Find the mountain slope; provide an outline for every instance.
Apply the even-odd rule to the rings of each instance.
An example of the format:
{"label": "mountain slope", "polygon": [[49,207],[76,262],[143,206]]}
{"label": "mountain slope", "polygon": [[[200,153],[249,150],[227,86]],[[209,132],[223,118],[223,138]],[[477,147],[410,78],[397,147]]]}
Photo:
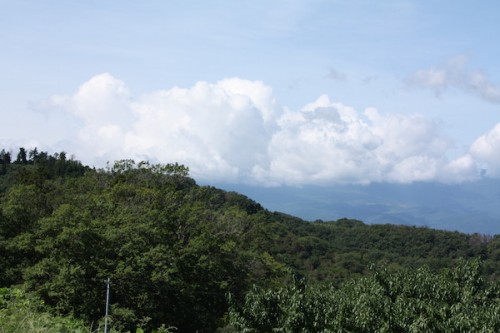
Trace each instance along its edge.
{"label": "mountain slope", "polygon": [[342,185],[327,187],[312,186],[267,188],[238,185],[219,184],[219,187],[229,190],[237,191],[255,199],[268,209],[280,211],[312,221],[319,219],[327,221],[345,217],[358,219],[370,224],[383,224],[388,223],[431,227],[431,228],[472,233],[493,234],[500,234],[500,180],[490,179],[484,179],[476,182],[450,185],[434,183],[396,184]]}

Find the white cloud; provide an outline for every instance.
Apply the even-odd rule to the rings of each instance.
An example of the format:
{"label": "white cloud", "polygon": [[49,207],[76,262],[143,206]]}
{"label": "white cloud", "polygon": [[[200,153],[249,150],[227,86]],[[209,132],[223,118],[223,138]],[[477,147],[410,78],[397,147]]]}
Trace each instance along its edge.
{"label": "white cloud", "polygon": [[466,83],[468,88],[477,93],[484,99],[488,101],[496,103],[500,103],[500,86],[492,84],[489,80],[483,73],[477,72],[469,73],[468,80]]}
{"label": "white cloud", "polygon": [[107,74],[101,74],[84,83],[73,95],[52,97],[51,102],[79,119],[82,126],[72,146],[65,149],[87,163],[99,165],[121,158],[148,159],[154,162],[178,162],[189,166],[194,177],[201,180],[256,183],[271,185],[287,184],[291,185],[314,184],[435,181],[455,182],[477,178],[477,160],[500,172],[500,165],[494,163],[493,150],[499,145],[500,127],[475,143],[468,154],[452,161],[445,158],[452,145],[441,133],[441,125],[420,115],[383,114],[372,107],[360,112],[341,103],[333,102],[325,94],[298,111],[290,110],[277,104],[270,87],[261,82],[232,78],[213,83],[199,82],[188,88],[174,88],[147,93],[135,98],[123,82]]}
{"label": "white cloud", "polygon": [[190,166],[194,173],[203,177],[233,180],[239,177],[245,177],[255,165],[267,163],[267,144],[273,128],[277,110],[271,89],[260,82],[255,82],[234,78],[220,81],[214,84],[199,82],[190,89],[175,88],[142,96],[132,107],[138,119],[127,139],[127,148],[131,151],[145,151],[162,160],[177,160]]}
{"label": "white cloud", "polygon": [[477,164],[469,153],[465,155],[457,158],[449,162],[445,165],[439,170],[439,174],[437,180],[449,183],[477,180],[478,178],[478,168]]}
{"label": "white cloud", "polygon": [[470,150],[470,154],[480,165],[486,172],[486,176],[496,177],[500,177],[500,160],[499,156],[500,148],[500,122],[495,127],[480,137],[471,145]]}
{"label": "white cloud", "polygon": [[[289,111],[283,115],[279,122],[280,130],[275,133],[270,144],[271,164],[267,174],[259,169],[258,176],[273,183],[286,183],[290,184],[311,183],[323,184],[332,183],[365,183],[381,181],[398,182],[429,181],[441,178],[441,170],[447,166],[446,151],[451,148],[451,143],[442,137],[439,124],[417,115],[382,115],[375,109],[369,108],[362,114],[351,108],[339,103],[331,103],[327,96],[321,96],[318,100],[305,106],[300,112]],[[469,173],[470,169],[459,170],[460,164],[455,166],[457,179]]]}
{"label": "white cloud", "polygon": [[486,101],[494,103],[500,103],[500,86],[490,82],[489,78],[482,72],[475,70],[469,70],[466,68],[467,58],[459,56],[448,61],[445,65],[425,70],[419,70],[406,81],[409,86],[429,89],[433,90],[435,94],[439,96],[447,89],[452,87],[476,94],[481,98]]}
{"label": "white cloud", "polygon": [[64,109],[78,118],[84,124],[78,134],[78,142],[74,153],[92,163],[100,163],[103,159],[124,158],[123,152],[125,133],[130,129],[134,119],[131,109],[131,95],[125,83],[115,78],[108,73],[104,73],[93,77],[88,81],[81,85],[73,96],[54,96],[49,100],[53,105]]}
{"label": "white cloud", "polygon": [[130,121],[128,109],[131,96],[129,91],[124,82],[117,79],[107,73],[104,73],[93,77],[82,85],[73,96],[52,96],[52,103],[66,106],[69,110],[80,118],[84,120],[87,125],[98,126],[105,124],[113,124],[117,123],[126,124]]}
{"label": "white cloud", "polygon": [[440,95],[452,82],[448,74],[445,70],[437,69],[430,69],[428,70],[421,70],[417,71],[414,75],[408,82],[412,84],[424,88],[428,88],[434,91],[436,95]]}
{"label": "white cloud", "polygon": [[279,114],[271,89],[261,82],[244,80],[236,78],[222,80],[216,83],[199,82],[190,88],[175,88],[144,94],[135,100],[124,83],[108,74],[100,74],[85,82],[72,96],[53,96],[48,103],[66,110],[80,120],[83,125],[71,150],[86,163],[103,165],[108,161],[125,158],[146,159],[165,162],[175,161],[189,165],[194,176],[208,179],[229,181],[244,180],[255,166],[268,164],[267,146],[271,136],[276,127],[276,118]]}
{"label": "white cloud", "polygon": [[368,126],[357,114],[355,110],[339,103],[331,103],[327,96],[322,96],[315,102],[307,105],[299,112],[289,111],[283,114],[278,123],[280,128],[273,136],[269,148],[272,157],[270,167],[267,175],[272,182],[287,183],[293,184],[300,183],[349,182],[366,182],[373,179],[372,173],[378,170],[370,170],[370,165],[373,158],[373,149],[379,145],[379,139],[369,130]]}

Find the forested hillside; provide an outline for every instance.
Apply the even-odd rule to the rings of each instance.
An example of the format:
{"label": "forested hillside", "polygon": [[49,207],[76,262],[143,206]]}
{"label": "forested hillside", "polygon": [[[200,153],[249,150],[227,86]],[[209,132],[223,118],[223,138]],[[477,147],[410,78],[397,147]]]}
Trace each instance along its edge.
{"label": "forested hillside", "polygon": [[[274,325],[289,326],[282,332],[381,331],[386,319],[399,318],[386,331],[403,331],[420,323],[446,329],[446,321],[469,313],[472,322],[460,324],[456,331],[467,327],[480,328],[481,323],[495,329],[499,319],[500,236],[462,233],[393,225],[366,225],[360,221],[345,219],[328,222],[307,222],[295,217],[266,210],[256,202],[240,194],[198,184],[190,177],[188,168],[178,164],[154,165],[125,159],[100,170],[86,167],[63,152],[54,155],[22,148],[15,154],[2,150],[0,154],[0,287],[6,287],[0,294],[0,321],[15,317],[13,303],[22,298],[42,300],[45,305],[24,310],[42,314],[79,328],[102,323],[105,305],[105,279],[111,278],[111,321],[114,330],[123,332],[141,327],[145,330],[174,327],[180,332],[270,332]],[[360,308],[353,302],[364,294],[366,312],[359,316],[378,316],[381,322],[363,321],[367,326],[356,326],[340,315],[350,307]],[[331,326],[292,316],[300,313],[324,317],[329,304],[336,301],[346,309],[330,308]],[[415,313],[398,313],[403,300],[415,301]],[[377,314],[369,302],[383,308],[381,300],[395,307]],[[289,300],[291,305],[309,306],[310,310],[282,310]],[[438,289],[442,298],[429,303],[429,297]],[[271,316],[266,325],[259,322],[265,315]]]}

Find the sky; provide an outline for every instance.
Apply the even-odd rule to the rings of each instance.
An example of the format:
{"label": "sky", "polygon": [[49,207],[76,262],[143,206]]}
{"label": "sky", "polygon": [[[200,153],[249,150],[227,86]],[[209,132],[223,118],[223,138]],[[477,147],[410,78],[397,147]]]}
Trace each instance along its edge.
{"label": "sky", "polygon": [[162,163],[178,162],[186,165],[195,179],[206,182],[276,186],[435,182],[451,184],[500,177],[500,48],[498,40],[500,25],[500,3],[496,1],[361,1],[355,0],[253,1],[127,1],[0,0],[0,147],[16,152],[19,146],[54,152],[66,151],[86,164],[102,168],[108,162],[126,158]]}

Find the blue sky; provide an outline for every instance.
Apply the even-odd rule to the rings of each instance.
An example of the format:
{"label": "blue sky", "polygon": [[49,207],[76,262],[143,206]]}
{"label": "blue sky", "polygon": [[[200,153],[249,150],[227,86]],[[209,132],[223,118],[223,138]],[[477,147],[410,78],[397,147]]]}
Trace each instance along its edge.
{"label": "blue sky", "polygon": [[37,146],[48,151],[67,151],[83,162],[99,166],[120,158],[148,159],[155,162],[180,162],[189,166],[194,177],[206,181],[268,185],[403,183],[434,181],[450,183],[476,180],[481,174],[498,179],[500,174],[500,46],[497,41],[500,21],[500,5],[495,1],[256,1],[0,1],[0,116],[2,120],[0,146],[12,149]]}

